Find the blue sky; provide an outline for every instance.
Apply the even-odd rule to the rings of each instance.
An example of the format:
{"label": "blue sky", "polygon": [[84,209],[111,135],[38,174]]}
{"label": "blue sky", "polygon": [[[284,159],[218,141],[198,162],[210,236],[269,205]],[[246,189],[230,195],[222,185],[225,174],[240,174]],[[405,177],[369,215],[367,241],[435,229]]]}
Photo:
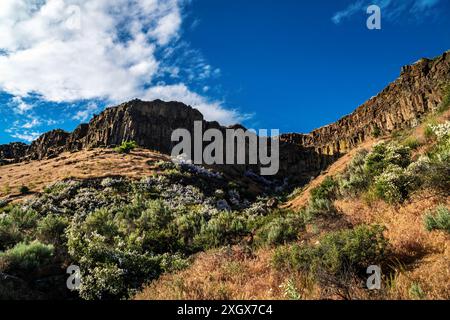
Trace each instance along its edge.
{"label": "blue sky", "polygon": [[[333,1],[264,0],[254,1],[216,0],[113,0],[64,0],[1,0],[0,8],[0,144],[15,141],[29,141],[46,131],[56,128],[71,130],[104,108],[133,98],[179,100],[197,107],[208,119],[230,124],[239,121],[252,128],[279,129],[283,132],[306,132],[339,119],[376,94],[398,76],[402,65],[413,63],[422,57],[433,57],[450,49],[450,0],[366,0]],[[368,30],[366,8],[372,4],[380,5],[382,15],[382,30]]]}

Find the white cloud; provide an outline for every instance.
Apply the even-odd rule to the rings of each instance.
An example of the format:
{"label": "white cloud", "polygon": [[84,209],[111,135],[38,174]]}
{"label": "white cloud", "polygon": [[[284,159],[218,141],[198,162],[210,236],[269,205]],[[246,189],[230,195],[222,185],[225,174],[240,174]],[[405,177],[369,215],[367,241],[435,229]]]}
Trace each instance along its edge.
{"label": "white cloud", "polygon": [[332,21],[337,24],[339,24],[342,20],[359,12],[362,10],[364,4],[363,1],[358,1],[358,2],[350,4],[347,8],[334,14],[333,18],[332,16]]}
{"label": "white cloud", "polygon": [[84,122],[88,120],[92,115],[94,113],[99,110],[99,107],[94,103],[88,103],[85,109],[81,110],[78,111],[72,118],[72,119],[77,120]]}
{"label": "white cloud", "polygon": [[155,29],[150,32],[149,34],[154,36],[157,40],[160,45],[164,45],[168,43],[171,39],[173,35],[177,33],[178,28],[181,23],[181,17],[179,11],[174,11],[176,12],[171,12],[159,20]]}
{"label": "white cloud", "polygon": [[224,125],[228,125],[235,124],[247,118],[248,116],[239,114],[236,110],[229,110],[222,107],[220,102],[209,101],[204,97],[196,93],[192,92],[183,84],[178,84],[176,85],[169,85],[155,86],[147,90],[141,98],[145,100],[149,100],[160,99],[170,101],[170,100],[181,101],[196,108],[204,115],[205,119],[211,120],[215,120]]}
{"label": "white cloud", "polygon": [[[97,0],[93,1],[77,0],[0,0],[0,89],[14,95],[17,100],[17,112],[22,113],[31,110],[32,106],[26,104],[20,99],[31,94],[36,94],[46,101],[57,102],[71,102],[96,99],[103,99],[115,104],[138,97],[149,96],[156,98],[181,101],[202,109],[207,119],[228,122],[236,121],[239,117],[237,112],[224,108],[220,102],[212,102],[191,91],[183,84],[183,90],[173,90],[178,86],[170,86],[166,88],[159,86],[152,88],[163,67],[167,69],[165,61],[158,60],[157,55],[158,50],[172,48],[171,43],[180,37],[183,4],[187,0]],[[210,70],[204,69],[200,77],[220,72],[216,69]],[[85,120],[86,109],[74,116],[79,120]],[[175,67],[170,69],[174,77],[178,76],[179,70]],[[164,97],[150,94],[164,91]]]}
{"label": "white cloud", "polygon": [[419,20],[428,14],[428,12],[439,4],[441,0],[359,0],[353,3],[352,3],[344,9],[335,13],[332,18],[332,21],[336,24],[340,24],[342,21],[351,17],[358,13],[365,14],[366,10],[369,6],[374,4],[379,6],[383,10],[381,15],[389,20],[394,20],[404,13],[413,14]]}
{"label": "white cloud", "polygon": [[33,109],[34,106],[25,102],[19,97],[15,97],[11,100],[14,104],[13,108],[15,112],[21,115],[22,115],[28,112]]}
{"label": "white cloud", "polygon": [[16,138],[30,143],[31,142],[37,139],[41,134],[40,132],[35,132],[25,131],[20,133],[18,132],[11,135],[14,138]]}
{"label": "white cloud", "polygon": [[35,118],[31,119],[24,124],[23,123],[22,128],[26,129],[30,129],[35,127],[41,125],[41,123],[39,119],[38,118]]}

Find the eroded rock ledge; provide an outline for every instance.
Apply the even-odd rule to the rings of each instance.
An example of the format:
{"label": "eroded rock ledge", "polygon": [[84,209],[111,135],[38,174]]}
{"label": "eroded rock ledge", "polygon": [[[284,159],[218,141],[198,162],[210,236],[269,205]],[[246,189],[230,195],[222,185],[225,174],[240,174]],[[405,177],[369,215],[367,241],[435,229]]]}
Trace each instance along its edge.
{"label": "eroded rock ledge", "polygon": [[[316,175],[341,155],[347,152],[373,135],[375,131],[386,134],[399,129],[416,126],[423,116],[437,108],[443,99],[443,86],[450,82],[450,50],[435,59],[422,59],[413,65],[403,67],[399,78],[385,88],[382,92],[359,107],[351,114],[334,123],[315,130],[308,134],[282,134],[280,148],[280,175],[305,179]],[[164,102],[160,100],[149,102],[134,100],[115,107],[109,108],[97,115],[87,124],[81,124],[71,133],[60,130],[53,130],[42,135],[29,146],[19,143],[0,146],[0,160],[4,163],[37,160],[53,157],[65,151],[72,152],[88,148],[116,146],[125,140],[133,140],[143,147],[169,154],[173,146],[171,135],[174,129],[185,128],[193,133],[194,121],[203,121],[204,130],[211,128],[226,129],[215,122],[205,121],[202,114],[197,110],[178,102]]]}

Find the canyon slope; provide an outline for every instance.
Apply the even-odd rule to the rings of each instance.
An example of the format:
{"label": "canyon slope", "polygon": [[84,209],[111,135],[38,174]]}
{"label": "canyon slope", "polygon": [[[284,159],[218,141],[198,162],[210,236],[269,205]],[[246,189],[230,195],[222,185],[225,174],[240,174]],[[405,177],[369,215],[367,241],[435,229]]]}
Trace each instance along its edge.
{"label": "canyon slope", "polygon": [[[373,136],[389,134],[397,130],[416,126],[425,115],[437,108],[443,98],[443,86],[450,81],[450,50],[435,59],[421,59],[414,64],[402,68],[399,78],[390,84],[380,93],[359,107],[354,112],[331,124],[315,130],[308,134],[291,133],[281,135],[280,177],[293,176],[306,181],[315,176],[341,156]],[[100,147],[111,147],[119,145],[123,141],[135,140],[140,147],[169,154],[174,144],[170,138],[174,129],[184,128],[192,132],[194,121],[202,121],[204,130],[212,128],[225,130],[219,123],[206,121],[198,110],[179,102],[164,102],[160,100],[149,102],[135,100],[107,109],[92,119],[88,124],[81,124],[71,133],[61,130],[55,130],[45,133],[29,145],[14,143],[0,146],[0,163],[10,163],[51,158],[68,151],[72,152]]]}
{"label": "canyon slope", "polygon": [[[410,66],[403,67],[400,76],[380,93],[338,121],[307,134],[293,133],[280,135],[280,171],[277,177],[262,177],[252,172],[254,166],[203,166],[172,162],[169,155],[173,146],[171,136],[173,129],[184,128],[193,133],[195,121],[203,121],[203,130],[214,128],[222,131],[228,129],[215,122],[206,121],[198,110],[178,102],[133,100],[105,110],[71,132],[56,130],[45,133],[29,145],[18,143],[0,146],[0,299],[218,299],[222,300],[239,299],[449,299],[450,221],[450,51],[434,59],[422,59]],[[382,289],[366,290],[367,266],[380,266],[382,273]],[[67,267],[76,265],[80,268],[82,280],[77,292],[67,289]],[[116,146],[133,140],[137,144],[125,152]]]}

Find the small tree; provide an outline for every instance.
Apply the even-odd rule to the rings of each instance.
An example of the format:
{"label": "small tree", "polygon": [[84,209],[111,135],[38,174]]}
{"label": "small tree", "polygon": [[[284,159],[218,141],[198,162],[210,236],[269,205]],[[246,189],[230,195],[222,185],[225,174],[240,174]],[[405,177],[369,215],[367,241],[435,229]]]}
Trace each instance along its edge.
{"label": "small tree", "polygon": [[115,148],[115,151],[122,154],[127,154],[129,153],[136,148],[137,148],[137,143],[134,141],[123,141],[121,145]]}
{"label": "small tree", "polygon": [[21,186],[19,190],[21,194],[28,194],[30,191],[30,189],[26,186]]}

